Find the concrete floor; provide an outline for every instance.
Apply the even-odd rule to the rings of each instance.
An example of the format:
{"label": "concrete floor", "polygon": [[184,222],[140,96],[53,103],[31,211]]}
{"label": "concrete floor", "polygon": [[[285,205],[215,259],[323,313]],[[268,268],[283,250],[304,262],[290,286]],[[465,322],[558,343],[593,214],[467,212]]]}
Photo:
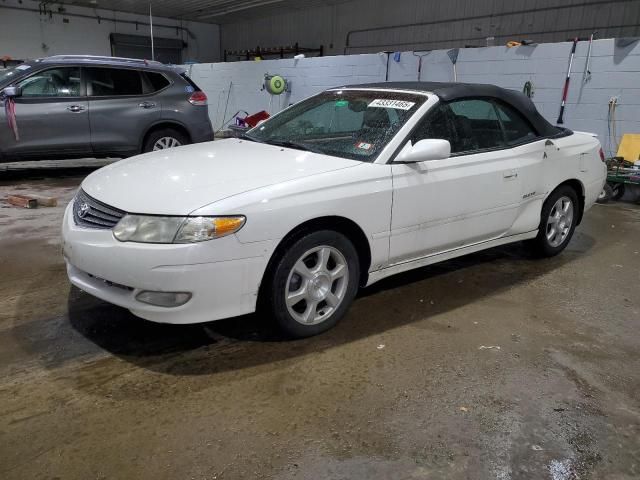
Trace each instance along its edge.
{"label": "concrete floor", "polygon": [[[196,326],[164,326],[146,322],[68,286],[60,251],[58,232],[63,207],[23,211],[0,203],[0,478],[5,479],[237,479],[260,478],[295,479],[640,479],[640,207],[623,202],[592,208],[566,251],[555,259],[532,260],[520,245],[504,247],[391,278],[363,292],[339,327],[317,338],[284,342],[262,317],[251,316]],[[17,170],[0,182],[0,198],[9,191],[48,192],[68,202],[86,171],[69,168],[38,173]]]}

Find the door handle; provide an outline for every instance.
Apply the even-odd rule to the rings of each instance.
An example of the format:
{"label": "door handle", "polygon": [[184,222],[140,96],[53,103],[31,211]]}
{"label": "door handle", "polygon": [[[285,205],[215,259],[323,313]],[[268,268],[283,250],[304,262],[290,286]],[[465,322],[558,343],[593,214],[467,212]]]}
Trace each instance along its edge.
{"label": "door handle", "polygon": [[504,179],[508,179],[517,178],[518,176],[517,172],[513,171],[509,172],[504,172],[503,177]]}
{"label": "door handle", "polygon": [[157,105],[156,104],[151,102],[143,102],[139,104],[140,109],[141,108],[148,109],[153,108]]}
{"label": "door handle", "polygon": [[85,110],[85,107],[80,105],[69,105],[71,106],[67,106],[67,110],[71,112],[76,113],[81,112]]}

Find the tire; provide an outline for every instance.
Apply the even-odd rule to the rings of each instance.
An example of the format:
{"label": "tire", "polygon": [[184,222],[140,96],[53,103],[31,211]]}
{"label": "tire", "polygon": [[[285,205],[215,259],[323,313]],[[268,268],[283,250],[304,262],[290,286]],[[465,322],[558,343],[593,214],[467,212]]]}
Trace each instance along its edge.
{"label": "tire", "polygon": [[599,195],[597,199],[597,203],[601,204],[605,204],[608,203],[613,196],[614,192],[611,186],[607,183],[605,183],[602,190]]}
{"label": "tire", "polygon": [[151,132],[148,136],[143,147],[143,153],[169,148],[173,148],[179,146],[189,144],[189,140],[186,135],[177,129],[169,128],[163,128]]}
{"label": "tire", "polygon": [[328,230],[322,230],[306,234],[291,244],[275,262],[265,276],[270,279],[263,293],[265,297],[265,306],[280,328],[287,336],[294,338],[303,338],[319,334],[335,326],[347,311],[357,293],[360,275],[360,269],[357,251],[349,239],[340,233]]}
{"label": "tire", "polygon": [[574,189],[569,186],[565,185],[559,187],[551,193],[544,203],[541,214],[541,219],[537,237],[532,240],[530,244],[537,255],[544,257],[549,257],[557,255],[564,250],[570,241],[574,233],[579,214],[579,206],[578,197]]}
{"label": "tire", "polygon": [[612,189],[612,193],[611,198],[616,201],[621,199],[623,196],[625,192],[625,185],[622,183],[616,183],[611,187]]}

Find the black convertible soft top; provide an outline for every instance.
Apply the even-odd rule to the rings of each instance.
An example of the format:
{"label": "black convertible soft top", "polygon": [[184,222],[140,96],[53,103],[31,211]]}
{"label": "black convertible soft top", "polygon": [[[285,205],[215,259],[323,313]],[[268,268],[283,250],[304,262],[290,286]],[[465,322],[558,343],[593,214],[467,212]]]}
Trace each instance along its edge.
{"label": "black convertible soft top", "polygon": [[384,82],[382,83],[374,83],[344,86],[344,88],[362,88],[385,89],[430,92],[436,95],[444,102],[464,98],[494,98],[508,104],[517,110],[529,120],[540,136],[547,137],[552,137],[570,134],[569,130],[554,126],[550,123],[539,113],[531,100],[523,93],[489,84],[476,84],[441,82]]}

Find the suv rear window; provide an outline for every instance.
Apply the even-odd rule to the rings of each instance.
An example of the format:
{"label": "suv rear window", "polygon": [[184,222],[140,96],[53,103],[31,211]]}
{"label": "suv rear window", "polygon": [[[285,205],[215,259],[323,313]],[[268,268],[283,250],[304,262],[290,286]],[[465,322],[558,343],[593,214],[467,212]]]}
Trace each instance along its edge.
{"label": "suv rear window", "polygon": [[186,80],[189,84],[194,90],[195,91],[201,91],[201,90],[186,73],[182,73],[181,76],[184,80]]}
{"label": "suv rear window", "polygon": [[89,74],[88,79],[88,89],[89,95],[96,96],[112,96],[135,95],[143,95],[143,90],[142,81],[140,74],[137,70],[110,68],[100,68],[92,67],[87,69]]}
{"label": "suv rear window", "polygon": [[171,82],[163,75],[159,73],[153,72],[145,72],[145,74],[149,84],[152,88],[152,92],[157,92],[167,87]]}

